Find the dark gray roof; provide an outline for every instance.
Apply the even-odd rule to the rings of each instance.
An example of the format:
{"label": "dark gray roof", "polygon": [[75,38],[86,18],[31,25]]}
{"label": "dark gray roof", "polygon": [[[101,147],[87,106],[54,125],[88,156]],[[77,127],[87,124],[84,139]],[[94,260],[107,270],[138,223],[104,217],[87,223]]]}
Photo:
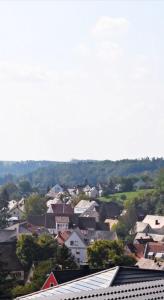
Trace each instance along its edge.
{"label": "dark gray roof", "polygon": [[78,223],[78,227],[81,229],[87,229],[91,228],[95,229],[96,227],[96,222],[95,218],[91,217],[79,217]]}
{"label": "dark gray roof", "polygon": [[120,285],[125,284],[142,282],[146,281],[157,280],[164,278],[164,271],[159,270],[141,269],[137,267],[119,267],[119,269],[113,281],[112,286]]}
{"label": "dark gray roof", "polygon": [[54,214],[50,213],[46,213],[48,214],[41,215],[29,216],[28,218],[28,222],[32,224],[32,225],[48,228],[55,228],[56,225],[55,218]]}
{"label": "dark gray roof", "polygon": [[0,243],[12,241],[16,240],[17,236],[17,232],[16,229],[10,230],[5,229],[1,229],[0,232]]}
{"label": "dark gray roof", "polygon": [[99,207],[95,208],[98,210],[100,217],[101,220],[104,220],[110,218],[118,218],[116,217],[120,216],[121,210],[122,212],[122,207],[117,203],[112,201],[110,202],[104,202],[98,201]]}
{"label": "dark gray roof", "polygon": [[25,222],[17,223],[6,228],[6,229],[10,231],[15,230],[17,231],[17,234],[30,234],[30,232],[28,228],[28,224],[25,220]]}
{"label": "dark gray roof", "polygon": [[23,268],[16,254],[16,243],[14,242],[7,242],[5,243],[0,243],[0,260],[3,264],[3,269],[6,271],[10,271],[8,272],[15,271],[22,271],[23,269]]}

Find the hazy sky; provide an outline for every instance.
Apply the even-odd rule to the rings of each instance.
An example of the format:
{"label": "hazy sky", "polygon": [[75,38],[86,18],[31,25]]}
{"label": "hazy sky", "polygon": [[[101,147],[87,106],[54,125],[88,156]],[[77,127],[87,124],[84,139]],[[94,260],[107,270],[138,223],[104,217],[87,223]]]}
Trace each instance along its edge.
{"label": "hazy sky", "polygon": [[148,156],[164,156],[164,1],[133,1],[89,0],[41,1],[13,1],[0,0],[0,138],[1,142],[0,153],[0,160],[24,160],[29,159],[68,160],[73,158],[84,159],[105,159],[138,158]]}

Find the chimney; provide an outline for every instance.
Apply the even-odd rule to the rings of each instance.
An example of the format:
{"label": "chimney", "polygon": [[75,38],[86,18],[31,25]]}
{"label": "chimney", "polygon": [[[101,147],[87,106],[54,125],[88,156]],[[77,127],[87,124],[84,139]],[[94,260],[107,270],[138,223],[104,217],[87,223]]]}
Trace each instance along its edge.
{"label": "chimney", "polygon": [[160,224],[158,220],[156,218],[155,223],[155,225],[159,225]]}

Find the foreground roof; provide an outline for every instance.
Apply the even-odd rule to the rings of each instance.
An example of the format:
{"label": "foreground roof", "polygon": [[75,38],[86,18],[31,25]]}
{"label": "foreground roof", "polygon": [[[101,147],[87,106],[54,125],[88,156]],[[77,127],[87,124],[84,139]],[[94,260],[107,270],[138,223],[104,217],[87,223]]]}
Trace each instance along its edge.
{"label": "foreground roof", "polygon": [[[83,299],[82,296],[84,292],[87,292],[87,298],[84,297],[84,299],[89,299],[95,290],[96,299],[124,299],[122,298],[113,297],[112,288],[109,292],[108,296],[111,295],[111,298],[109,297],[105,298],[104,296],[101,298],[98,295],[99,292],[101,294],[100,290],[103,289],[103,294],[109,287],[113,286],[114,291],[120,290],[119,291],[123,290],[122,285],[126,284],[127,285],[133,284],[133,295],[135,295],[134,291],[137,285],[142,287],[147,286],[146,281],[151,281],[163,279],[164,277],[164,271],[144,270],[138,268],[118,267],[113,268],[109,269],[78,279],[72,281],[43,291],[43,290],[33,294],[18,298],[19,299],[27,299],[29,300],[36,299],[40,300],[45,299],[51,300],[70,299],[68,300],[75,299]],[[140,298],[138,292],[137,293],[136,293],[140,299],[151,299],[151,298]],[[163,295],[164,297],[164,278],[163,280]],[[149,286],[154,286],[151,282]],[[130,299],[138,299],[136,297]],[[158,298],[163,300],[164,298]],[[151,291],[152,287],[150,287]],[[77,294],[75,298],[76,292]],[[127,294],[127,288],[126,291]]]}
{"label": "foreground roof", "polygon": [[[76,300],[83,299],[88,300],[92,299],[99,300],[116,300],[129,299],[133,300],[137,299],[144,300],[151,300],[164,299],[164,280],[160,280],[156,281],[144,282],[136,284],[131,284],[119,286],[114,287],[104,288],[97,290],[89,291],[85,292],[81,292],[80,295],[75,293],[53,295],[50,290],[49,293],[48,299],[51,300],[73,300],[78,299]],[[41,299],[45,299],[45,297],[37,297],[37,294],[35,298],[28,297],[27,299]]]}

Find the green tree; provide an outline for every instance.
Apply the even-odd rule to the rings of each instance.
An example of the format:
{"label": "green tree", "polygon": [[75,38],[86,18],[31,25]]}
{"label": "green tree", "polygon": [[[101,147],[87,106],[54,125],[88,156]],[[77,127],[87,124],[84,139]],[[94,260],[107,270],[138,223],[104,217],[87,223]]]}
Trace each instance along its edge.
{"label": "green tree", "polygon": [[17,243],[16,253],[22,264],[28,268],[32,265],[33,261],[34,261],[38,260],[39,246],[37,243],[37,238],[29,235],[21,234],[23,235],[20,235],[18,240]]}
{"label": "green tree", "polygon": [[20,191],[22,194],[26,194],[32,192],[32,188],[30,182],[26,180],[22,181],[19,182],[19,187]]}
{"label": "green tree", "polygon": [[109,263],[112,265],[132,265],[135,263],[135,259],[129,258],[129,256],[125,255],[124,254],[124,246],[123,242],[119,240],[118,241],[98,240],[100,241],[96,241],[91,245],[87,248],[88,261],[91,266],[91,267],[102,268],[106,267]]}
{"label": "green tree", "polygon": [[59,247],[57,243],[51,236],[47,234],[42,234],[44,235],[40,235],[37,240],[37,243],[39,247],[39,251],[38,256],[40,260],[47,260],[48,258],[52,258],[56,257],[57,253],[57,248]]}
{"label": "green tree", "polygon": [[6,227],[8,223],[8,219],[9,215],[8,208],[9,196],[7,190],[4,188],[3,188],[0,193],[0,228],[4,228]]}
{"label": "green tree", "polygon": [[76,269],[77,267],[77,263],[76,265],[75,260],[69,249],[64,245],[59,247],[58,246],[58,250],[56,260],[58,265],[62,266],[62,269],[66,269],[67,268],[72,269]]}
{"label": "green tree", "polygon": [[25,202],[25,214],[27,218],[30,215],[37,215],[42,214],[46,212],[46,203],[44,198],[37,194],[33,194],[27,198]]}
{"label": "green tree", "polygon": [[157,175],[156,185],[157,189],[162,193],[164,193],[164,168],[160,170],[158,176]]}
{"label": "green tree", "polygon": [[48,260],[40,262],[39,262],[34,271],[32,282],[27,284],[23,286],[22,285],[18,285],[12,289],[12,294],[14,298],[17,297],[21,296],[37,291],[41,289],[47,277],[47,274],[51,274],[50,273],[54,268],[55,264],[53,260]]}

